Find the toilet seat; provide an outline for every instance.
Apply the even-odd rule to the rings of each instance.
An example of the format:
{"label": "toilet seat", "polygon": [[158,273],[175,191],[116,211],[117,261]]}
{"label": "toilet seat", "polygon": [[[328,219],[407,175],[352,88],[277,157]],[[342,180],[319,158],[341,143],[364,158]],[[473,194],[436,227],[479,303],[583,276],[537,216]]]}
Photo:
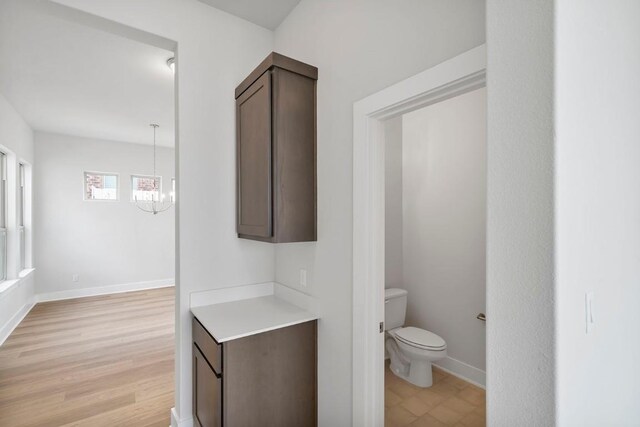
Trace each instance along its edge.
{"label": "toilet seat", "polygon": [[410,346],[422,349],[439,351],[446,349],[446,341],[436,334],[426,330],[414,327],[406,327],[395,330],[395,335],[398,340]]}

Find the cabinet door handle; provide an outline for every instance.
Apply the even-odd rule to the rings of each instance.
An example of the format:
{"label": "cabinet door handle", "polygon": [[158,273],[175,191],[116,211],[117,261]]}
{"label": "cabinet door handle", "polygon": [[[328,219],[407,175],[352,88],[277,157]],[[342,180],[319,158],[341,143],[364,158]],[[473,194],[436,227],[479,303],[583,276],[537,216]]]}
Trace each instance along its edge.
{"label": "cabinet door handle", "polygon": [[483,313],[479,313],[476,317],[477,319],[482,321],[485,322],[486,322],[486,315]]}

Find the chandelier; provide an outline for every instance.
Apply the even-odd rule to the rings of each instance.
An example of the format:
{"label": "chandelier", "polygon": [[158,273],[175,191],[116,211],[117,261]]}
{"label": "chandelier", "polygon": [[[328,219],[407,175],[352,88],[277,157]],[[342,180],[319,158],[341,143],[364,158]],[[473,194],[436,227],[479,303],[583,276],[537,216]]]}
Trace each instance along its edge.
{"label": "chandelier", "polygon": [[165,198],[164,194],[160,194],[160,190],[158,187],[158,177],[156,174],[156,131],[159,125],[153,123],[149,125],[154,128],[153,129],[153,186],[150,200],[139,200],[137,193],[134,197],[135,202],[137,207],[144,212],[151,213],[154,215],[168,210],[172,205],[172,201],[165,202]]}

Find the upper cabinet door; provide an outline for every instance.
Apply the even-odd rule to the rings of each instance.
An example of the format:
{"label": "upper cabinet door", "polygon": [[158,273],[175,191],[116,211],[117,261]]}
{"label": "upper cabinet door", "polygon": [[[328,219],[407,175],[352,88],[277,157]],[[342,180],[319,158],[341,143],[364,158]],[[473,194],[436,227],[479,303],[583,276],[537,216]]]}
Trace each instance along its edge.
{"label": "upper cabinet door", "polygon": [[268,70],[250,86],[236,101],[237,151],[237,233],[267,238],[273,236],[272,199],[272,142],[271,137],[272,131],[271,120],[271,74]]}
{"label": "upper cabinet door", "polygon": [[236,88],[237,162],[237,232],[239,237],[273,243],[316,241],[316,92],[317,68],[273,52]]}

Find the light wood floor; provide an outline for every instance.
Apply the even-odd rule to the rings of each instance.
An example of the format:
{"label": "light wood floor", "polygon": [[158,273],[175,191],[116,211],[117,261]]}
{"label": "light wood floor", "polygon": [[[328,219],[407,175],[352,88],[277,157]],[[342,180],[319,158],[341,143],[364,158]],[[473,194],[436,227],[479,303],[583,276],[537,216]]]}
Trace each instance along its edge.
{"label": "light wood floor", "polygon": [[37,304],[0,348],[0,426],[168,426],[170,422],[170,410],[174,402],[174,288],[159,289]]}
{"label": "light wood floor", "polygon": [[421,388],[401,379],[392,373],[389,368],[389,361],[385,363],[385,427],[443,427],[447,426],[464,427],[484,427],[486,423],[485,394],[484,390],[445,372],[435,367],[433,369],[433,376],[434,384],[428,388]]}

